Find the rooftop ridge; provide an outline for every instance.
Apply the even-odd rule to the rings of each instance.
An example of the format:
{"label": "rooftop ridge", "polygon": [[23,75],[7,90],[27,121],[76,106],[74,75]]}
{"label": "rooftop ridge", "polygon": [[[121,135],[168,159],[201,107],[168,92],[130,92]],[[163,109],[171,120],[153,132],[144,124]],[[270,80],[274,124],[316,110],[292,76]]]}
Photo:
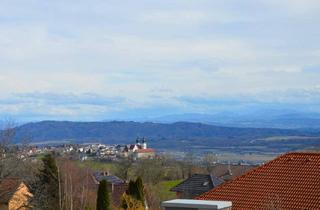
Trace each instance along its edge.
{"label": "rooftop ridge", "polygon": [[242,175],[239,176],[232,180],[225,182],[209,191],[201,195],[196,197],[195,199],[202,199],[199,197],[201,197],[214,192],[222,188],[226,185],[228,185],[230,184],[246,177],[257,171],[261,170],[274,163],[290,155],[290,156],[292,155],[307,156],[305,155],[312,156],[319,156],[320,158],[320,151],[319,153],[315,152],[289,152],[281,155],[272,160],[269,161],[261,166],[251,169]]}
{"label": "rooftop ridge", "polygon": [[278,157],[289,155],[306,155],[319,156],[320,154],[320,152],[312,152],[308,151],[304,152],[305,151],[301,151],[299,152],[288,152],[281,155]]}
{"label": "rooftop ridge", "polygon": [[[189,177],[170,189],[170,191],[171,191],[175,192],[183,189],[184,190],[189,189],[187,190],[196,191],[203,191],[198,194],[199,195],[213,188],[214,186],[214,184],[212,179],[210,175],[206,174],[193,174],[193,175]],[[207,182],[209,185],[202,185]],[[188,186],[188,188],[185,187]],[[196,196],[195,194],[194,196]],[[210,187],[211,186],[213,187]],[[202,189],[199,189],[200,188]]]}
{"label": "rooftop ridge", "polygon": [[[170,191],[171,191],[176,188],[182,185],[188,181],[188,179],[195,175],[199,175],[200,174],[197,173],[193,174],[189,177],[185,179],[181,182],[175,186],[170,189]],[[201,173],[200,175],[202,175]]]}

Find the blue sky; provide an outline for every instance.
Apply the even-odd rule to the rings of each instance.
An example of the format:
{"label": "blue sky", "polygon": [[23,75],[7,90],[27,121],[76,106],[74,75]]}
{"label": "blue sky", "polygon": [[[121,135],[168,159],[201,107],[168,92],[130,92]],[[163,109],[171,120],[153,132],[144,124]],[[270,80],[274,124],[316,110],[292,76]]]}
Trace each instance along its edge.
{"label": "blue sky", "polygon": [[171,114],[192,113],[213,113],[254,104],[265,108],[269,103],[273,106],[296,108],[303,111],[320,112],[320,1],[316,0],[205,0],[129,0],[125,1],[95,0],[86,1],[82,0],[46,0],[0,0],[0,117],[9,116],[24,121],[47,119],[86,120],[97,120],[122,118],[149,117]]}

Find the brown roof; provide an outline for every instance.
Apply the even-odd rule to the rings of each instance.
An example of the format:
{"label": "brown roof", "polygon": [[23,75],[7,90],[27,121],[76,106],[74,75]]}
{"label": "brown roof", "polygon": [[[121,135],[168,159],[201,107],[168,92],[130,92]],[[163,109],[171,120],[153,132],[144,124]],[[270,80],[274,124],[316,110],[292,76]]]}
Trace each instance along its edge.
{"label": "brown roof", "polygon": [[139,149],[135,152],[140,153],[153,153],[156,151],[154,149],[148,148],[146,149]]}
{"label": "brown roof", "polygon": [[207,200],[218,200],[233,201],[232,210],[257,209],[266,209],[270,207],[284,209],[320,209],[320,153],[288,153],[273,160],[264,165],[252,170],[241,176],[229,182],[225,183],[210,191],[201,195],[196,199]]}
{"label": "brown roof", "polygon": [[6,178],[0,181],[0,203],[5,204],[7,204],[22,182],[19,178]]}

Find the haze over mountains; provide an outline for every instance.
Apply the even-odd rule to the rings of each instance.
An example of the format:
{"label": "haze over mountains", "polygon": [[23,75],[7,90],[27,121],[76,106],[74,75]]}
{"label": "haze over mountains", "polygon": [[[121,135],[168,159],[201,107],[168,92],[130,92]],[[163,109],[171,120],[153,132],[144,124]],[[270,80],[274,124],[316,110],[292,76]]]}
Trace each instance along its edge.
{"label": "haze over mountains", "polygon": [[144,123],[124,121],[100,122],[81,122],[59,121],[43,121],[34,123],[27,123],[16,128],[16,141],[20,142],[26,139],[32,142],[40,142],[44,143],[48,141],[61,142],[67,141],[76,143],[95,142],[99,142],[109,144],[116,144],[133,143],[137,137],[146,137],[151,145],[160,149],[181,150],[196,149],[200,151],[204,149],[208,150],[220,147],[226,149],[234,147],[241,151],[249,150],[252,151],[270,151],[303,149],[309,147],[320,146],[320,132],[316,130],[305,130],[261,128],[242,128],[217,126],[199,123],[183,122],[179,122],[170,124],[166,123],[156,123],[146,122]]}
{"label": "haze over mountains", "polygon": [[219,148],[230,150],[231,147],[237,147],[239,152],[248,151],[256,152],[261,151],[267,152],[272,151],[288,151],[313,147],[320,147],[320,114],[316,113],[296,111],[288,109],[253,109],[251,110],[236,112],[226,111],[213,114],[186,113],[182,114],[166,115],[158,117],[139,117],[120,119],[116,121],[112,120],[86,122],[72,121],[42,121],[23,124],[17,127],[16,131],[16,142],[20,142],[27,138],[30,142],[73,142],[77,143],[92,142],[98,142],[110,144],[126,144],[134,142],[136,137],[146,137],[152,145],[160,149],[183,150],[193,149],[201,151],[200,148],[209,150]]}
{"label": "haze over mountains", "polygon": [[194,122],[214,125],[232,127],[262,128],[272,128],[295,129],[306,128],[310,129],[320,128],[320,114],[317,110],[310,111],[306,111],[301,107],[290,108],[290,105],[284,106],[270,105],[270,107],[262,104],[249,106],[249,105],[238,107],[238,108],[234,106],[227,108],[228,107],[225,103],[221,103],[221,111],[217,111],[199,113],[195,112],[189,112],[173,114],[166,114],[168,113],[161,114],[157,113],[155,116],[155,110],[152,110],[146,115],[145,111],[141,110],[136,111],[137,114],[132,116],[129,112],[116,115],[116,114],[112,117],[107,119],[106,121],[111,121],[115,119],[121,121],[155,122],[164,123],[187,122]]}
{"label": "haze over mountains", "polygon": [[224,127],[209,125],[198,123],[179,122],[171,124],[146,122],[144,123],[124,121],[100,122],[81,122],[59,121],[43,121],[41,122],[25,124],[17,128],[17,139],[23,139],[23,137],[30,137],[30,139],[34,141],[51,140],[59,140],[72,139],[75,141],[87,141],[91,140],[102,141],[107,141],[115,143],[120,142],[124,142],[128,143],[134,141],[136,137],[146,137],[150,139],[160,140],[163,139],[170,139],[174,140],[179,139],[209,139],[225,137],[225,138],[236,137],[240,140],[248,136],[262,137],[278,135],[296,135],[303,134],[303,132],[295,130],[273,129],[241,128]]}
{"label": "haze over mountains", "polygon": [[309,128],[320,128],[320,114],[316,113],[292,113],[284,111],[283,113],[275,112],[270,112],[264,113],[260,112],[254,113],[229,113],[227,112],[215,114],[200,114],[194,113],[173,115],[169,115],[151,119],[149,121],[158,122],[170,123],[177,122],[198,122],[208,124],[225,126],[238,127],[266,128],[282,128],[286,129]]}

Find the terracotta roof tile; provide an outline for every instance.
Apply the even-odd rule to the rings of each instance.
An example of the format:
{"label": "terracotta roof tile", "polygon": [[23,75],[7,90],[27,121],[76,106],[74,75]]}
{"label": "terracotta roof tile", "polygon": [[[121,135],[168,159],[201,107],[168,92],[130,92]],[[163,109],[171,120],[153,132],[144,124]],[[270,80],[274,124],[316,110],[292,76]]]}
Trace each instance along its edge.
{"label": "terracotta roof tile", "polygon": [[265,209],[274,207],[282,209],[320,209],[320,153],[288,153],[273,160],[264,165],[252,170],[241,176],[229,182],[227,182],[208,192],[201,195],[196,199],[207,200],[223,200],[232,201],[233,205],[232,210],[257,209]]}
{"label": "terracotta roof tile", "polygon": [[153,153],[156,151],[154,149],[148,148],[146,149],[139,149],[135,152],[140,153]]}

